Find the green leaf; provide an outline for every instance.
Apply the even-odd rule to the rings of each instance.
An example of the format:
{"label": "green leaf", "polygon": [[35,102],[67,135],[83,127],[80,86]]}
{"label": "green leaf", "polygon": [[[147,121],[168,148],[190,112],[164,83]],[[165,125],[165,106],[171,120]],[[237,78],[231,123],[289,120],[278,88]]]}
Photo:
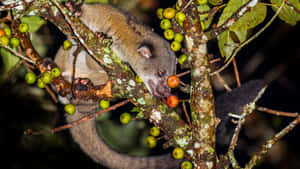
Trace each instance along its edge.
{"label": "green leaf", "polygon": [[[209,13],[205,14],[199,15],[200,21],[203,22],[204,22],[205,29],[209,28],[210,24],[211,25],[213,17],[207,18],[209,17]],[[209,5],[199,5],[198,8],[198,12],[205,12],[210,10],[210,9]]]}
{"label": "green leaf", "polygon": [[6,49],[2,47],[0,50],[0,55],[1,55],[4,66],[4,72],[7,73],[17,64],[20,59],[16,56],[14,55]]}
{"label": "green leaf", "polygon": [[223,32],[218,36],[218,44],[221,55],[225,60],[226,61],[229,59],[233,52],[239,45],[239,44],[243,42],[247,39],[248,32],[247,30],[231,31],[227,30]]}
{"label": "green leaf", "polygon": [[42,25],[46,23],[46,21],[40,17],[38,16],[31,16],[29,17],[21,17],[21,22],[24,23],[28,24],[29,28],[29,32],[36,32]]}
{"label": "green leaf", "polygon": [[250,0],[230,0],[223,11],[221,15],[217,24],[217,26],[219,26],[225,23],[239,8],[249,1]]}
{"label": "green leaf", "polygon": [[245,13],[241,18],[239,18],[237,22],[233,24],[230,28],[232,30],[245,30],[253,28],[262,22],[263,22],[266,16],[267,12],[267,7],[264,5],[260,3],[259,3],[254,7],[250,10],[251,11]]}
{"label": "green leaf", "polygon": [[[289,24],[294,26],[299,20],[300,22],[300,14],[298,13],[300,10],[300,1],[298,0],[290,0],[288,1],[292,6],[294,7],[292,7],[288,5],[284,5],[279,14],[279,18]],[[282,3],[282,0],[270,0],[273,5],[272,8],[276,12]],[[292,8],[295,7],[296,9]]]}
{"label": "green leaf", "polygon": [[[251,8],[250,9],[250,10],[245,12],[230,28],[232,30],[246,30],[252,28],[256,26],[264,20],[266,16],[267,10],[266,6],[260,3],[258,3],[258,4]],[[217,26],[221,26],[223,24],[235,13],[239,14],[238,10],[250,0],[230,0],[227,5],[219,19]],[[247,9],[247,7],[244,8]]]}

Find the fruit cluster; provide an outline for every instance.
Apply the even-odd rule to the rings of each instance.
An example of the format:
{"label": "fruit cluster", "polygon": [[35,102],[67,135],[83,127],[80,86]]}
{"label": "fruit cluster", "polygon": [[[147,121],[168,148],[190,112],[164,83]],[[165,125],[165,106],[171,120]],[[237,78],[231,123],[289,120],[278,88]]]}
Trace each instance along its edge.
{"label": "fruit cluster", "polygon": [[16,37],[12,37],[12,33],[11,30],[9,26],[3,23],[1,23],[0,30],[0,38],[1,46],[8,46],[8,45],[14,49],[18,47],[20,45],[20,41]]}
{"label": "fruit cluster", "polygon": [[172,8],[168,8],[164,9],[160,8],[157,10],[157,15],[160,20],[161,18],[160,26],[164,31],[164,37],[168,40],[173,40],[171,43],[171,49],[176,52],[180,50],[182,46],[181,43],[184,39],[184,38],[183,34],[176,32],[172,29],[172,24],[171,20],[175,18],[176,23],[180,25],[181,26],[183,26],[183,23],[186,18],[186,16],[183,12],[179,11],[180,9],[177,4],[177,6],[176,9]]}

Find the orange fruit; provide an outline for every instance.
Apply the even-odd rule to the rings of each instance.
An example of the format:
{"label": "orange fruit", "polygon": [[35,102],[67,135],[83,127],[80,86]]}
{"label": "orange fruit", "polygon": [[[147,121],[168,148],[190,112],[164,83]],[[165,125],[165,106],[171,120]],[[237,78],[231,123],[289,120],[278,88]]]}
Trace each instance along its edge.
{"label": "orange fruit", "polygon": [[178,97],[177,97],[173,95],[169,96],[167,99],[167,103],[169,107],[173,108],[177,106],[179,101],[178,102]]}
{"label": "orange fruit", "polygon": [[2,29],[0,29],[0,36],[5,36],[5,31]]}
{"label": "orange fruit", "polygon": [[167,84],[170,88],[174,88],[178,86],[180,81],[180,79],[175,75],[171,75],[173,76],[169,76],[167,80]]}

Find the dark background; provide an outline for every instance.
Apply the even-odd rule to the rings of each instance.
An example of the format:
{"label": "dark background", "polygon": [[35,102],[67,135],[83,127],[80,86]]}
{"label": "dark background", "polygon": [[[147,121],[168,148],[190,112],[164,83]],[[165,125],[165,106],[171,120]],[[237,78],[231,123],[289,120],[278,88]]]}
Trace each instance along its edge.
{"label": "dark background", "polygon": [[[54,134],[48,134],[40,136],[24,136],[23,133],[27,128],[32,128],[35,130],[51,128],[64,124],[62,105],[55,105],[48,94],[44,91],[24,83],[24,75],[25,71],[21,67],[10,80],[5,79],[1,81],[0,90],[1,99],[0,122],[0,141],[2,157],[0,161],[2,165],[1,168],[10,169],[23,169],[27,168],[36,169],[85,168],[104,168],[94,162],[80,150],[79,146],[74,143],[68,131],[65,131]],[[299,72],[300,64],[299,60],[300,54],[299,42],[300,34],[299,24],[293,27],[276,18],[276,21],[258,38],[253,41],[238,54],[236,59],[240,72],[242,83],[246,82],[253,79],[273,79],[265,93],[258,103],[259,105],[278,110],[293,112],[299,112],[300,83]],[[258,112],[248,118],[244,131],[243,129],[236,154],[238,161],[242,164],[246,163],[252,154],[256,152],[264,142],[291,122],[292,118],[274,116],[260,112]],[[300,168],[300,149],[298,145],[300,138],[297,136],[300,130],[297,126],[293,131],[288,134],[274,146],[267,156],[256,168],[283,169],[296,169]],[[147,23],[154,27],[157,32],[161,32],[159,29],[159,22],[155,15],[155,8],[159,7],[166,8],[175,2],[169,1],[142,0],[134,7],[127,7],[120,1],[123,8],[129,8],[129,10]],[[44,56],[52,57],[64,39],[50,23],[37,33],[48,47]],[[110,122],[105,122],[106,126],[102,126],[104,130],[113,131],[111,128],[115,129],[122,130],[117,119],[119,114],[126,110],[122,110],[114,112],[114,116],[107,115],[106,120],[110,119]],[[132,122],[141,128],[132,138],[145,137],[145,133],[149,129],[147,122]],[[233,88],[237,86],[233,76],[232,65],[222,74],[225,79]],[[136,149],[135,144],[117,143],[116,150],[132,153],[131,149]],[[141,143],[134,154],[140,154],[147,155],[149,150]],[[216,42],[211,42],[209,52],[215,54],[215,57],[220,57],[216,46]],[[216,96],[225,92],[216,79],[213,79],[216,89]],[[160,153],[159,147],[149,153],[155,154]],[[274,13],[268,9],[269,18]]]}

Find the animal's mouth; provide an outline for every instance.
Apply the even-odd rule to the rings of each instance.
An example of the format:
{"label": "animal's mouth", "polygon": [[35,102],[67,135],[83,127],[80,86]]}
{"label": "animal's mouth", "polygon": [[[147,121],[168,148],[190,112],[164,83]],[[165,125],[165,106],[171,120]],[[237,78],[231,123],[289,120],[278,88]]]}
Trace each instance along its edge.
{"label": "animal's mouth", "polygon": [[157,82],[157,84],[154,83],[152,79],[151,79],[149,80],[148,81],[148,82],[152,95],[156,97],[167,97],[171,95],[171,91],[169,87],[167,86],[166,81],[167,80],[162,79]]}

